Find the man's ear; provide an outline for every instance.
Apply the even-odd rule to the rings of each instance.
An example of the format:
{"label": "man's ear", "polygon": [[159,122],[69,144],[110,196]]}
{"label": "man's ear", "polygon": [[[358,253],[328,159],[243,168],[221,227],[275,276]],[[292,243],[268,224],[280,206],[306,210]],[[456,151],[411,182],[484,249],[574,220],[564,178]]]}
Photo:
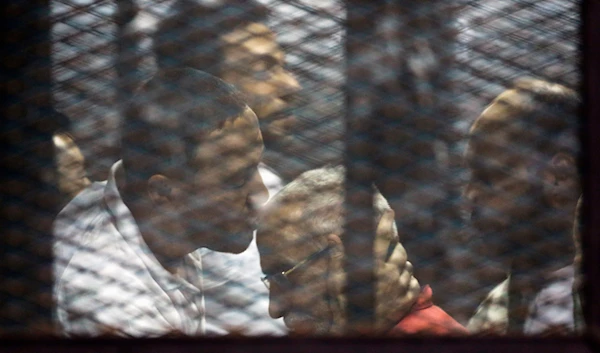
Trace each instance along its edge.
{"label": "man's ear", "polygon": [[391,209],[387,209],[381,217],[377,225],[376,230],[376,235],[374,247],[374,250],[376,258],[383,260],[387,257],[386,255],[391,245],[394,245],[399,242],[397,236],[394,232],[394,224],[395,212]]}
{"label": "man's ear", "polygon": [[568,206],[569,207],[574,206],[580,193],[579,179],[576,158],[569,153],[559,152],[554,155],[551,160],[548,167],[543,174],[544,184],[545,184],[544,191],[547,201],[554,207],[560,208]]}
{"label": "man's ear", "polygon": [[573,178],[577,178],[577,167],[575,158],[571,154],[560,152],[554,155],[550,163],[550,168],[544,177],[547,184],[552,185],[555,189],[558,188],[572,187]]}
{"label": "man's ear", "polygon": [[344,254],[344,249],[342,241],[338,234],[332,233],[328,235],[327,236],[328,245],[333,247],[333,249],[331,253],[334,258],[341,258]]}
{"label": "man's ear", "polygon": [[151,176],[148,180],[147,184],[147,188],[148,194],[152,202],[156,204],[163,204],[171,201],[173,193],[173,189],[172,182],[169,178],[161,174],[156,174]]}
{"label": "man's ear", "polygon": [[557,170],[564,170],[566,169],[571,170],[571,168],[575,168],[576,166],[576,162],[574,157],[570,154],[562,152],[558,152],[560,153],[555,154],[552,159],[552,167]]}

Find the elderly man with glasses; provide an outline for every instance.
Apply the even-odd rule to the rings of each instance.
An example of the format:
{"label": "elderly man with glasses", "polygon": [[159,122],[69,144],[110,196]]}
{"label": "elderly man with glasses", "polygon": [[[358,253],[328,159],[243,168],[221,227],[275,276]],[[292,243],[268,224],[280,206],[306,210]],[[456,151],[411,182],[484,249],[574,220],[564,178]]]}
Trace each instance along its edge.
{"label": "elderly man with glasses", "polygon": [[[344,312],[345,300],[344,288],[347,276],[343,269],[344,251],[341,240],[344,212],[344,167],[327,167],[306,172],[285,187],[271,199],[262,212],[257,233],[257,245],[259,250],[262,270],[266,274],[262,279],[270,293],[269,314],[275,318],[282,317],[292,334],[311,335],[342,335],[346,321]],[[377,226],[374,244],[376,263],[376,316],[374,334],[404,335],[409,334],[438,335],[463,335],[469,332],[440,308],[431,303],[432,292],[428,285],[421,288],[413,273],[413,268],[402,245],[398,241],[398,235],[394,219],[394,212],[381,194],[377,192],[374,199],[375,219]]]}

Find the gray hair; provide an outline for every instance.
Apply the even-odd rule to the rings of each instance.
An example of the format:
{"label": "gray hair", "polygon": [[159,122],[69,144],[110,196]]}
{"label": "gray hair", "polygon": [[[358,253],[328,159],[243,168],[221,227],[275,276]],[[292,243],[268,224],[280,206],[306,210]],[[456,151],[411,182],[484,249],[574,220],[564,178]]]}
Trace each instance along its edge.
{"label": "gray hair", "polygon": [[[267,210],[271,207],[278,207],[282,205],[293,203],[299,203],[303,205],[300,222],[307,233],[317,237],[333,233],[341,235],[343,230],[344,218],[346,214],[344,206],[345,194],[345,168],[341,166],[327,166],[305,172],[288,184],[270,200]],[[380,192],[373,186],[375,192],[373,205],[375,222],[379,221],[385,212],[391,209],[390,205]],[[398,239],[398,232],[394,222],[393,229],[393,238]]]}

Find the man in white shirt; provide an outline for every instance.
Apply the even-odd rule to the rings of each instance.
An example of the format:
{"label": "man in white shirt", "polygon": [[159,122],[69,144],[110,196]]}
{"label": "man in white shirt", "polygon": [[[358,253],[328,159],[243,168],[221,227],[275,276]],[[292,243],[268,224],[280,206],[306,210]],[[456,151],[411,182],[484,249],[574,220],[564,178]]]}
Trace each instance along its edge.
{"label": "man in white shirt", "polygon": [[71,201],[59,215],[55,223],[55,281],[54,296],[57,307],[57,320],[62,332],[68,335],[93,335],[110,334],[139,337],[179,334],[193,335],[204,333],[204,305],[202,295],[201,261],[198,253],[189,254],[202,247],[224,252],[239,253],[245,250],[251,242],[257,201],[266,199],[266,190],[257,168],[264,147],[256,115],[245,103],[236,89],[217,78],[198,70],[186,68],[161,70],[144,85],[127,107],[122,144],[123,160],[113,165],[107,182],[93,184]]}
{"label": "man in white shirt", "polygon": [[[245,96],[249,105],[257,115],[267,147],[279,152],[292,147],[292,133],[295,126],[295,117],[290,114],[290,97],[299,91],[301,87],[295,77],[285,66],[285,53],[278,43],[276,34],[266,25],[270,10],[258,2],[249,0],[233,0],[210,2],[191,0],[178,0],[173,2],[166,16],[159,24],[153,36],[153,45],[158,68],[177,67],[192,67],[204,70],[236,86]],[[282,319],[271,319],[268,314],[268,292],[259,279],[261,272],[256,244],[252,242],[246,251],[239,254],[229,254],[205,248],[198,250],[202,254],[207,320],[207,335],[237,334],[252,335],[280,335],[288,332]],[[267,174],[275,187],[269,189],[270,194],[278,189],[279,177],[264,167],[259,169],[264,179]],[[281,165],[273,164],[279,175],[294,174],[293,169]]]}

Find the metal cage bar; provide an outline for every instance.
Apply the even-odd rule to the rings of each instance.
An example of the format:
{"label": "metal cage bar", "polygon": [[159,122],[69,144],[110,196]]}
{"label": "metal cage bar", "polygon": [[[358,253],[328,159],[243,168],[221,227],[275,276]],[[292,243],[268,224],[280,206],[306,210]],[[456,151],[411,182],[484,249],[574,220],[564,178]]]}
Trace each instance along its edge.
{"label": "metal cage bar", "polygon": [[375,305],[374,282],[373,235],[375,231],[373,217],[373,194],[372,184],[375,179],[375,161],[373,157],[377,149],[373,127],[376,100],[375,91],[376,84],[371,62],[365,58],[370,57],[377,49],[368,39],[374,36],[376,29],[375,19],[381,15],[383,1],[347,1],[346,46],[347,71],[346,96],[346,133],[345,137],[346,147],[345,154],[346,176],[346,212],[345,234],[343,238],[345,253],[345,270],[348,275],[347,292],[347,334],[364,334],[370,331],[374,322],[374,309]]}
{"label": "metal cage bar", "polygon": [[0,239],[1,258],[0,334],[35,335],[44,335],[52,332],[52,301],[51,297],[52,277],[51,225],[58,210],[58,195],[54,183],[52,133],[61,127],[51,104],[50,40],[49,1],[11,1],[3,3],[3,31],[2,42],[4,49],[1,63],[4,80],[2,86],[3,103],[1,140],[2,152],[2,177],[0,181],[1,234]]}

